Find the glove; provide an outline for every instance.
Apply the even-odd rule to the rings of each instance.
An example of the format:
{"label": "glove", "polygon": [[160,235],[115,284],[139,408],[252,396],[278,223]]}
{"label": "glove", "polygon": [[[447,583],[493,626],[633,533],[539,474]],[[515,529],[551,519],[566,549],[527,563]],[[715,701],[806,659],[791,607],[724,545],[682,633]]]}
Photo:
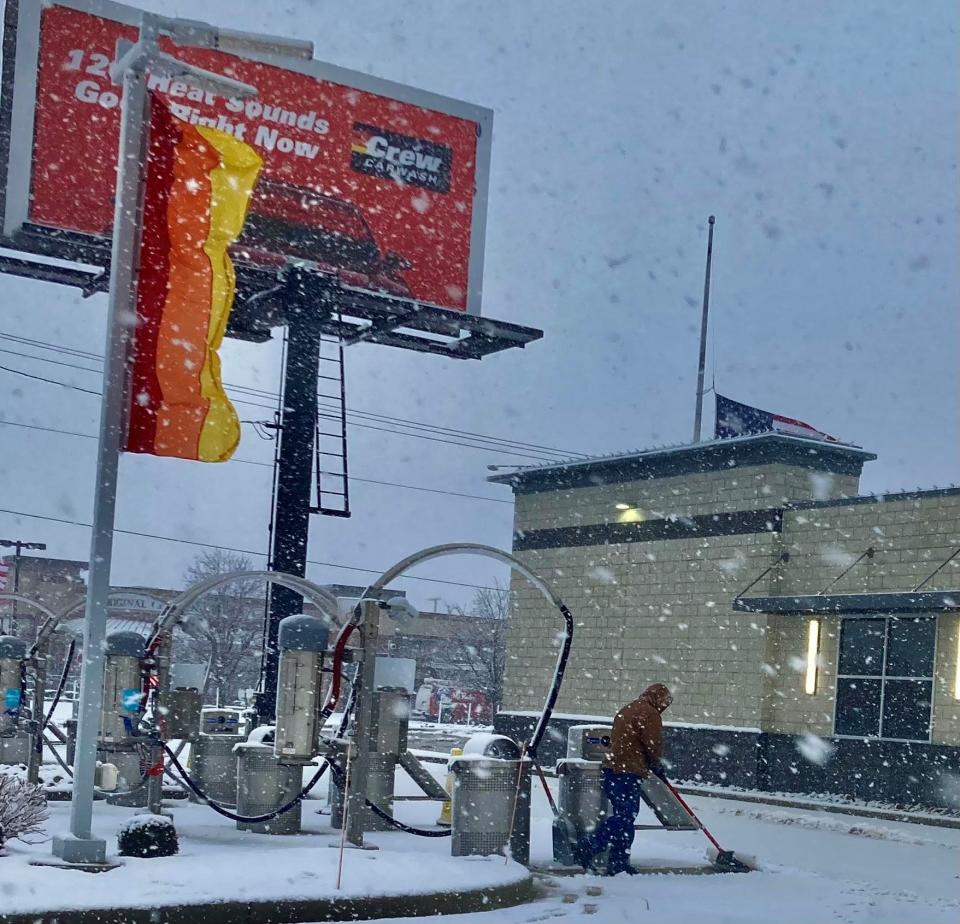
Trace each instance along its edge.
{"label": "glove", "polygon": [[665,768],[662,763],[658,763],[651,767],[651,773],[659,778],[665,782],[667,781]]}

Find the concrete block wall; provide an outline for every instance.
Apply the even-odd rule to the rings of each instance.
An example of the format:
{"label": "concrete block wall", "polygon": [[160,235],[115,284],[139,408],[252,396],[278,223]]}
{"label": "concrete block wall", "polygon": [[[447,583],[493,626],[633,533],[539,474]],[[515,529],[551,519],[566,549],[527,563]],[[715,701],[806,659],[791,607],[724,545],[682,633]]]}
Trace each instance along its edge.
{"label": "concrete block wall", "polygon": [[[876,550],[872,559],[865,559],[829,589],[833,593],[880,591],[911,591],[960,546],[960,492],[932,492],[915,495],[889,496],[882,501],[871,499],[849,504],[837,503],[785,511],[783,522],[784,547],[792,557],[783,571],[783,580],[776,593],[816,593],[837,577],[870,546]],[[948,590],[960,586],[960,560],[959,556],[924,586],[925,590]]]}
{"label": "concrete block wall", "polygon": [[932,734],[931,739],[934,743],[960,745],[960,664],[960,613],[950,613],[939,616],[937,643],[937,654],[934,679]]}
{"label": "concrete block wall", "polygon": [[811,733],[820,736],[831,736],[833,731],[840,620],[836,617],[820,617],[820,650],[816,690],[811,696],[804,691],[808,634],[808,621],[802,617],[770,614],[767,618],[767,642],[763,665],[762,728],[766,731],[791,734]]}
{"label": "concrete block wall", "polygon": [[[610,715],[654,681],[664,681],[674,689],[675,699],[670,718],[675,721],[759,728],[763,681],[761,666],[765,651],[765,616],[733,612],[730,604],[737,591],[771,563],[777,556],[775,535],[766,533],[524,551],[520,556],[555,588],[573,613],[577,624],[574,648],[558,707],[559,712]],[[556,631],[561,627],[556,612],[538,594],[514,582],[514,613],[510,622],[504,708],[527,710],[541,707],[556,655]]]}
{"label": "concrete block wall", "polygon": [[615,505],[624,502],[635,508],[641,519],[661,519],[669,515],[684,516],[784,506],[790,501],[823,499],[857,494],[858,476],[823,473],[778,464],[741,467],[733,471],[714,471],[620,483],[517,495],[515,510],[515,529],[523,531],[616,522],[623,514]]}

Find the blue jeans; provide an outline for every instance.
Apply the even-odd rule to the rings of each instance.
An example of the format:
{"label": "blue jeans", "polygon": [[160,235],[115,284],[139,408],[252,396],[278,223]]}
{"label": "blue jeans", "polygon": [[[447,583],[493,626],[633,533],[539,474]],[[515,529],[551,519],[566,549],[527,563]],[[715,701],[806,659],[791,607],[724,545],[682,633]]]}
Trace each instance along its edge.
{"label": "blue jeans", "polygon": [[604,768],[602,772],[602,790],[611,803],[612,811],[587,841],[589,852],[596,856],[609,846],[607,870],[611,875],[627,868],[634,835],[634,827],[642,798],[641,779],[638,775],[630,773],[620,773]]}

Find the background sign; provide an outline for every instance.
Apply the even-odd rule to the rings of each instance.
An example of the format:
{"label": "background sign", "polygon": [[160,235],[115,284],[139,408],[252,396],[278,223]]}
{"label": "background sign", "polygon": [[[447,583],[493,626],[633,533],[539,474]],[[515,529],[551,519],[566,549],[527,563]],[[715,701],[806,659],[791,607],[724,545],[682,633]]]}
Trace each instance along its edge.
{"label": "background sign", "polygon": [[[242,58],[215,51],[164,47],[189,63],[256,86],[257,98],[227,98],[174,79],[151,77],[149,86],[166,98],[180,119],[226,131],[254,146],[264,159],[262,178],[252,202],[247,227],[237,249],[237,259],[261,265],[279,264],[286,257],[312,260],[350,285],[478,314],[492,113],[487,110],[316,62],[261,56]],[[3,89],[11,131],[4,233],[11,236],[22,230],[50,238],[63,231],[89,239],[110,238],[120,120],[119,90],[108,74],[118,38],[136,40],[137,11],[120,5],[69,0],[52,4],[19,0],[16,17],[8,13],[4,41],[5,57],[15,51],[15,69],[5,60],[4,73],[17,78]]]}

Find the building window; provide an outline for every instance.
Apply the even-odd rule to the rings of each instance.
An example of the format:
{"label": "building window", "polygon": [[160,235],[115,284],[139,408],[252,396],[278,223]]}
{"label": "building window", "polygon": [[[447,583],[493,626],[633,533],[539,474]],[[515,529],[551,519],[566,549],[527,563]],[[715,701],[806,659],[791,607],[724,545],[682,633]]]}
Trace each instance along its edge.
{"label": "building window", "polygon": [[835,729],[836,735],[919,741],[928,741],[930,737],[936,622],[934,617],[871,617],[867,618],[846,618],[842,620],[837,686]]}

